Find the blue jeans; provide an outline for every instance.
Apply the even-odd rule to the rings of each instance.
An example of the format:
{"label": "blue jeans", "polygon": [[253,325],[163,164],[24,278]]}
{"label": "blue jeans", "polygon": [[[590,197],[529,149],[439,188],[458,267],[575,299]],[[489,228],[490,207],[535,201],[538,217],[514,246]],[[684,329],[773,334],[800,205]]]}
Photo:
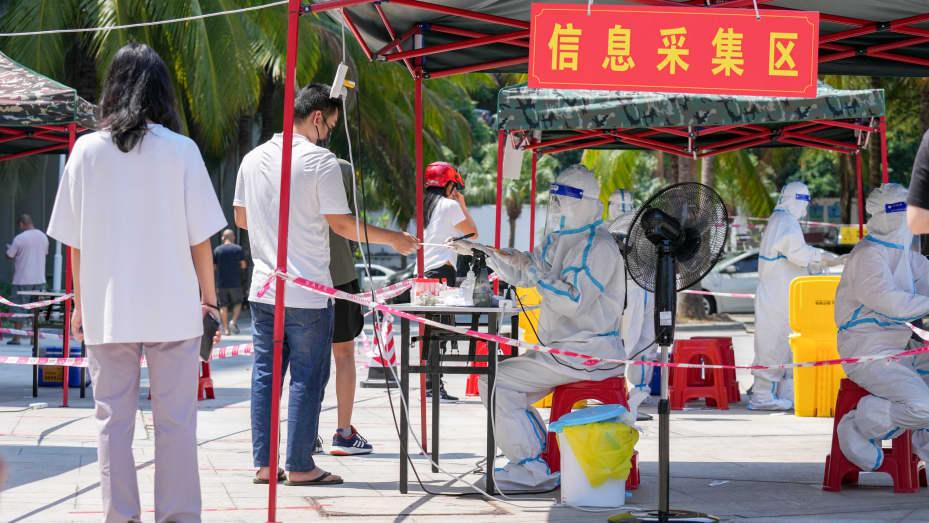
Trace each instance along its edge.
{"label": "blue jeans", "polygon": [[[282,363],[282,377],[290,369],[291,380],[289,388],[288,431],[285,466],[288,471],[305,472],[315,469],[313,454],[318,430],[319,416],[330,369],[333,308],[331,302],[325,309],[286,308]],[[254,351],[254,363],[252,375],[251,406],[253,456],[255,467],[268,467],[270,459],[270,448],[273,352],[274,306],[260,303],[251,303]]]}

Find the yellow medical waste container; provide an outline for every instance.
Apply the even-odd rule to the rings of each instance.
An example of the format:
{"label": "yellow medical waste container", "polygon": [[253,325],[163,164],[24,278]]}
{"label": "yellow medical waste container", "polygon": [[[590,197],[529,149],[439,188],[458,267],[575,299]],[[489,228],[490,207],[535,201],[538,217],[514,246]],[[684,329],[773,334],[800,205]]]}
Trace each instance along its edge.
{"label": "yellow medical waste container", "polygon": [[[842,225],[839,230],[839,234],[838,243],[841,245],[856,245],[860,240],[858,225]],[[867,235],[867,229],[866,225],[863,229],[863,233],[861,236]]]}
{"label": "yellow medical waste container", "polygon": [[[795,363],[838,359],[836,335],[837,329],[834,319],[834,303],[840,276],[808,276],[794,279],[791,284],[789,298],[789,319],[792,332],[789,341]],[[794,395],[795,415],[805,417],[831,417],[834,413],[834,408],[840,382],[845,375],[841,365],[800,368],[794,368]]]}

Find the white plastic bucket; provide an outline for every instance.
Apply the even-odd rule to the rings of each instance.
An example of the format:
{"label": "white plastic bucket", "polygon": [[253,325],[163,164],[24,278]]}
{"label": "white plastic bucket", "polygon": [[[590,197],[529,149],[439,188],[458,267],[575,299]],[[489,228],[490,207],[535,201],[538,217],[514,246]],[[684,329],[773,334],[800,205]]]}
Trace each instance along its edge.
{"label": "white plastic bucket", "polygon": [[625,501],[625,480],[609,480],[599,487],[592,487],[578,462],[564,433],[560,432],[558,436],[561,465],[561,495],[562,503],[575,506],[612,508],[624,506]]}

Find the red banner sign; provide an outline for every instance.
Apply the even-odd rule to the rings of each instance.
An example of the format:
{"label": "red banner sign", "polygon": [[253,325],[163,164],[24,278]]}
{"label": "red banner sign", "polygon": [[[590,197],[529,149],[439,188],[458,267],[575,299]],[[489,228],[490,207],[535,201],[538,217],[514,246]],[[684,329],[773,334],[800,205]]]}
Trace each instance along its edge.
{"label": "red banner sign", "polygon": [[534,88],[595,89],[637,91],[796,97],[815,97],[817,90],[819,12],[763,10],[759,21],[751,9],[629,7],[601,5],[588,6],[575,4],[533,4],[531,19],[529,86]]}

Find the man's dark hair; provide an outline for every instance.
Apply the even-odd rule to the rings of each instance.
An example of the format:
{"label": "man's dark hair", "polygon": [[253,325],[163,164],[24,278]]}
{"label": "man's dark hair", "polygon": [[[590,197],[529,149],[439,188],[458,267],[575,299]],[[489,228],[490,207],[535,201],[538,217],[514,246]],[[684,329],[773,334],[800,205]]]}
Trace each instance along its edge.
{"label": "man's dark hair", "polygon": [[159,55],[147,45],[139,43],[128,43],[117,52],[110,65],[102,92],[100,104],[101,126],[111,132],[113,141],[121,151],[128,152],[141,142],[147,130],[148,122],[160,124],[176,132],[180,127],[175,105],[175,97],[168,69]]}
{"label": "man's dark hair", "polygon": [[17,221],[17,226],[29,226],[34,224],[31,215],[24,213],[19,215]]}
{"label": "man's dark hair", "polygon": [[334,112],[339,112],[341,109],[341,101],[337,98],[330,97],[330,86],[318,83],[312,83],[301,89],[296,96],[294,107],[294,119],[299,122],[304,120],[316,111],[321,111],[324,116],[328,117]]}

